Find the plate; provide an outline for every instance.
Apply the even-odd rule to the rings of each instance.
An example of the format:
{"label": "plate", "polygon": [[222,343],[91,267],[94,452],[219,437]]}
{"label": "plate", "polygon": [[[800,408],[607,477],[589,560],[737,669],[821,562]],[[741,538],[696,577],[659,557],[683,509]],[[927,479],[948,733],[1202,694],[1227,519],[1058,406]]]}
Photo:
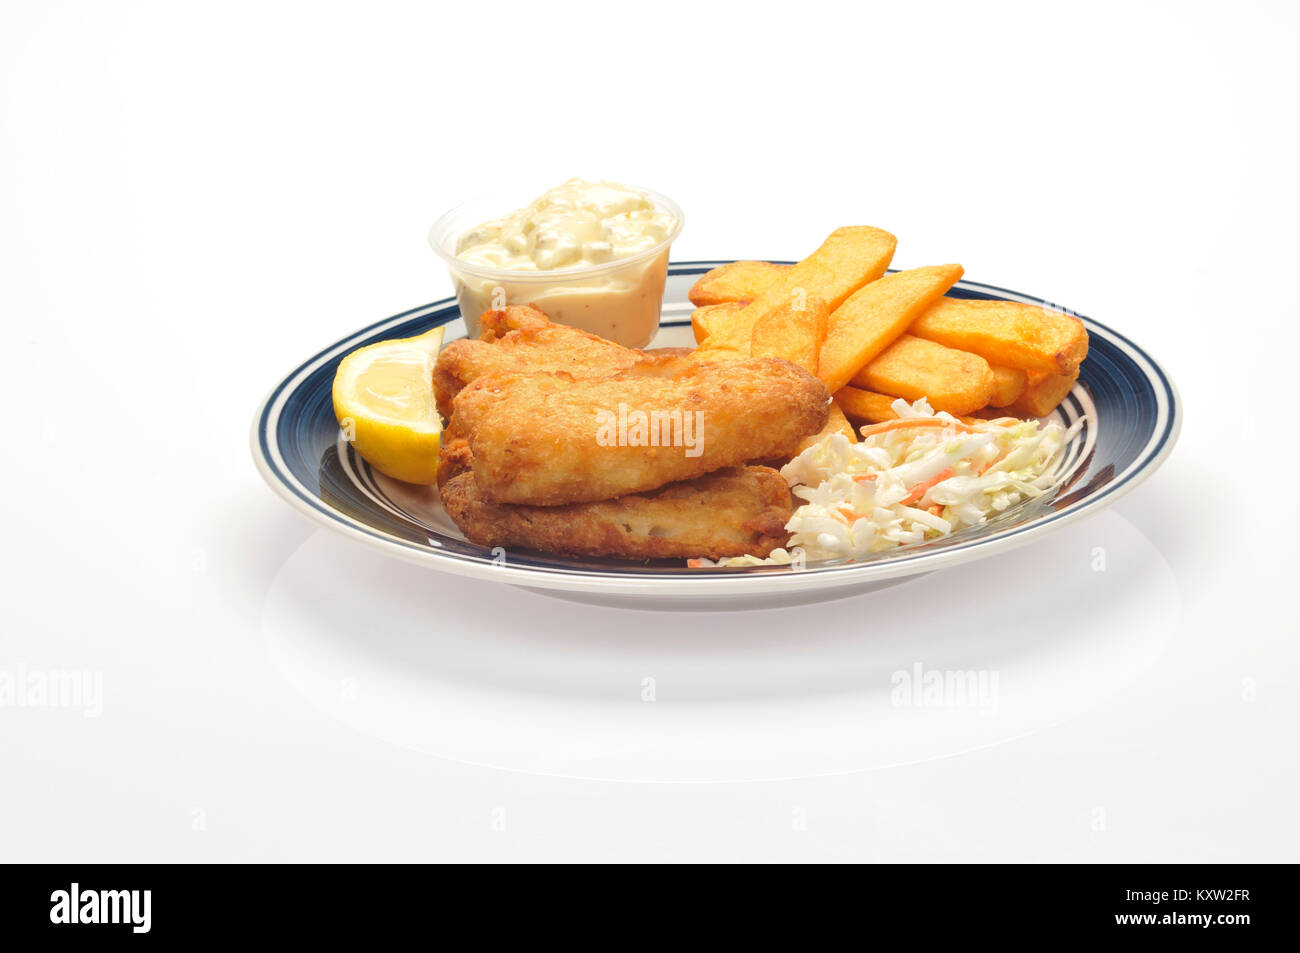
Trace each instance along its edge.
{"label": "plate", "polygon": [[[1091,346],[1076,387],[1052,416],[1067,424],[1083,417],[1083,426],[1068,448],[1069,477],[1057,494],[1015,506],[995,520],[922,545],[894,550],[851,563],[714,570],[691,570],[677,560],[643,564],[488,549],[468,542],[441,509],[435,488],[406,485],[373,471],[342,438],[332,410],[331,384],[339,362],[350,350],[385,339],[408,337],[445,324],[447,343],[466,334],[455,300],[447,298],[372,324],[304,361],[271,390],[254,417],[251,441],[254,460],[266,481],[287,502],[319,524],[396,557],[445,572],[496,581],[578,601],[646,609],[751,609],[816,602],[857,594],[1025,544],[1116,501],[1151,474],[1174,448],[1182,416],[1176,388],[1157,362],[1127,338],[1083,315]],[[671,264],[665,291],[662,327],[652,346],[693,346],[687,291],[699,275],[724,261]],[[1018,301],[1061,309],[1047,300],[964,280],[949,291],[951,297]]]}

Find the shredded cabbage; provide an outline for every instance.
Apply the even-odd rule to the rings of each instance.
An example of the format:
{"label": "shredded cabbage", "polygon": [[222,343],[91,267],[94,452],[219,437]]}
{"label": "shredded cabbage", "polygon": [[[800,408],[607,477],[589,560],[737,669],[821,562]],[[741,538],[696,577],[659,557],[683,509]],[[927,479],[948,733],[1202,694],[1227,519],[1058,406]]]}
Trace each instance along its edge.
{"label": "shredded cabbage", "polygon": [[854,444],[843,434],[830,434],[796,457],[781,470],[796,497],[803,500],[785,527],[791,534],[787,547],[764,559],[748,556],[717,560],[695,559],[688,564],[700,567],[770,565],[788,565],[795,561],[852,560],[889,549],[922,543],[980,523],[1020,502],[1052,491],[1066,477],[1060,465],[1065,447],[1083,425],[1081,419],[1068,429],[1055,421],[1044,424],[1012,418],[966,423],[944,412],[935,413],[924,398],[912,404],[900,399],[891,406],[900,419],[863,428],[863,441]]}

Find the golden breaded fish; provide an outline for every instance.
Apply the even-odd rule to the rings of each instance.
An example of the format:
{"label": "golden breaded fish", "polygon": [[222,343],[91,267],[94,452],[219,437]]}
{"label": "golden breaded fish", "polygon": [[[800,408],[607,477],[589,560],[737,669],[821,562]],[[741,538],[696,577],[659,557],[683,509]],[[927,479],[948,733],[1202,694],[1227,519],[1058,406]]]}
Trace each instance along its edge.
{"label": "golden breaded fish", "polygon": [[704,556],[714,559],[748,554],[763,557],[787,541],[785,526],[792,514],[791,496],[785,481],[777,471],[764,467],[727,468],[689,481],[672,483],[648,493],[629,495],[610,500],[548,507],[490,503],[484,499],[471,473],[462,473],[441,486],[443,508],[471,542],[487,547],[518,547],[573,556],[610,557],[634,560]]}
{"label": "golden breaded fish", "polygon": [[828,419],[830,396],[820,380],[790,362],[775,358],[752,358],[714,363],[677,360],[669,377],[635,370],[602,378],[575,378],[567,373],[489,374],[464,387],[455,399],[453,420],[473,453],[473,474],[485,500],[546,506],[606,499],[650,490],[745,462],[791,456],[804,438],[819,431]]}
{"label": "golden breaded fish", "polygon": [[481,319],[480,338],[453,341],[443,348],[435,365],[433,383],[439,412],[448,419],[452,412],[452,400],[464,386],[486,374],[562,371],[575,376],[605,376],[645,364],[649,370],[689,353],[688,349],[639,350],[628,348],[578,329],[550,322],[544,313],[533,307],[513,307],[485,312]]}
{"label": "golden breaded fish", "polygon": [[472,457],[467,440],[462,436],[444,434],[440,444],[440,449],[436,475],[439,488],[456,476],[472,468]]}

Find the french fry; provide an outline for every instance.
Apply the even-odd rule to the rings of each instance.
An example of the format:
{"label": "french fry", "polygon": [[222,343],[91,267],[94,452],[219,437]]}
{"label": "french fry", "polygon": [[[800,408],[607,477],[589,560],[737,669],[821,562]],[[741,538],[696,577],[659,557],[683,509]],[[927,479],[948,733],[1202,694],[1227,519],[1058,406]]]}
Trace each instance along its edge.
{"label": "french fry", "polygon": [[833,402],[826,427],[826,432],[836,432],[844,434],[851,442],[857,442],[858,438],[855,430],[839,405]]}
{"label": "french fry", "polygon": [[[899,418],[892,406],[897,397],[865,390],[852,386],[846,386],[834,395],[834,401],[850,419],[869,423],[881,423]],[[955,415],[957,419],[969,424],[975,424],[982,418],[1006,417],[1006,412],[993,412],[986,408],[971,415]]]}
{"label": "french fry", "polygon": [[827,336],[819,359],[819,376],[833,394],[837,392],[858,372],[903,334],[918,315],[944,294],[963,274],[962,266],[954,264],[919,268],[892,274],[862,286],[830,314]]}
{"label": "french fry", "polygon": [[834,395],[834,404],[841,409],[846,416],[855,420],[870,423],[877,423],[898,418],[898,414],[894,412],[891,405],[896,398],[891,396],[869,391],[852,386],[845,386]]}
{"label": "french fry", "polygon": [[743,303],[735,302],[728,302],[698,307],[692,314],[692,330],[697,344],[703,344],[709,336],[732,319],[744,309]]}
{"label": "french fry", "polygon": [[1073,374],[1067,375],[1050,374],[1039,372],[1029,372],[1026,390],[1017,400],[1005,409],[1008,414],[1024,417],[1041,417],[1051,413],[1070,392],[1079,375],[1077,369]]}
{"label": "french fry", "polygon": [[1024,392],[1027,386],[1027,372],[1021,369],[1009,367],[1004,365],[992,364],[991,368],[994,375],[995,385],[993,396],[988,401],[990,406],[998,408],[1005,407],[1015,402]]}
{"label": "french fry", "polygon": [[820,350],[827,331],[828,309],[826,303],[818,297],[808,298],[803,309],[791,304],[765,315],[756,321],[751,336],[750,357],[776,357],[785,359],[816,375],[818,368]]}
{"label": "french fry", "polygon": [[1088,335],[1081,321],[1071,316],[1024,303],[1001,301],[982,301],[942,298],[918,317],[909,330],[912,334],[945,345],[979,354],[991,363],[1059,375],[1073,374],[1088,352]]}
{"label": "french fry", "polygon": [[[696,334],[699,350],[737,351],[743,356],[748,356],[752,338],[753,327],[763,315],[751,312],[745,302],[728,302],[696,309],[692,319],[693,332]],[[705,336],[702,341],[699,336],[702,332]]]}
{"label": "french fry", "polygon": [[896,246],[896,239],[892,234],[876,228],[864,226],[849,226],[834,230],[816,251],[785,271],[771,285],[759,292],[741,315],[751,319],[750,332],[758,318],[789,304],[801,305],[814,296],[824,299],[829,310],[834,311],[859,288],[881,277],[887,270]]}
{"label": "french fry", "polygon": [[1024,419],[1024,417],[1011,413],[1009,408],[997,408],[988,406],[974,413],[968,420],[1011,420]]}
{"label": "french fry", "polygon": [[754,327],[761,318],[787,306],[806,307],[809,298],[820,297],[832,311],[856,289],[887,271],[897,241],[894,236],[879,229],[863,226],[836,228],[817,250],[797,264],[781,271],[780,276],[737,313],[726,312],[724,319],[705,321],[709,333],[700,346],[748,353]]}
{"label": "french fry", "polygon": [[738,301],[751,301],[788,271],[791,266],[759,261],[737,261],[715,267],[701,276],[688,292],[688,299],[698,307]]}
{"label": "french fry", "polygon": [[[1006,406],[1018,399],[1026,383],[1019,372],[1027,369],[1071,374],[1087,354],[1087,336],[1081,322],[1069,315],[1017,302],[977,301],[943,298],[920,316],[909,330],[914,335],[982,355],[993,367],[998,381],[993,406]],[[752,300],[791,267],[762,262],[737,262],[714,269],[704,278],[719,272],[714,297],[734,301]],[[766,266],[759,270],[749,266]]]}
{"label": "french fry", "polygon": [[996,380],[988,362],[977,355],[951,348],[904,333],[891,345],[852,378],[853,385],[866,390],[892,394],[912,401],[925,397],[935,411],[946,411],[956,416],[968,414],[987,405],[995,392]]}
{"label": "french fry", "polygon": [[847,437],[850,442],[857,442],[857,434],[840,407],[837,403],[832,403],[827,422],[820,432],[805,439],[796,452],[796,455],[832,433],[840,433]]}

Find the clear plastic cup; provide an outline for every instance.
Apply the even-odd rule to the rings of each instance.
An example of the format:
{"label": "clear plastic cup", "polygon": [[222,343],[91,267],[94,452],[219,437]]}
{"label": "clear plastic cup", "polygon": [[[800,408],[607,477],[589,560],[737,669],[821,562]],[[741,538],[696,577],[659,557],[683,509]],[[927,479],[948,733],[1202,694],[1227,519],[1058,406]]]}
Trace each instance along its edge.
{"label": "clear plastic cup", "polygon": [[548,271],[512,271],[475,266],[457,258],[454,251],[460,237],[482,223],[501,217],[528,204],[529,199],[500,195],[484,196],[461,205],[436,220],[429,233],[430,245],[449,267],[461,313],[471,337],[477,336],[482,312],[511,305],[532,304],[544,311],[552,321],[582,329],[630,347],[645,347],[658,330],[671,243],[680,232],[685,220],[680,207],[670,199],[652,191],[638,188],[655,206],[672,214],[677,224],[660,244],[633,256],[609,262]]}

